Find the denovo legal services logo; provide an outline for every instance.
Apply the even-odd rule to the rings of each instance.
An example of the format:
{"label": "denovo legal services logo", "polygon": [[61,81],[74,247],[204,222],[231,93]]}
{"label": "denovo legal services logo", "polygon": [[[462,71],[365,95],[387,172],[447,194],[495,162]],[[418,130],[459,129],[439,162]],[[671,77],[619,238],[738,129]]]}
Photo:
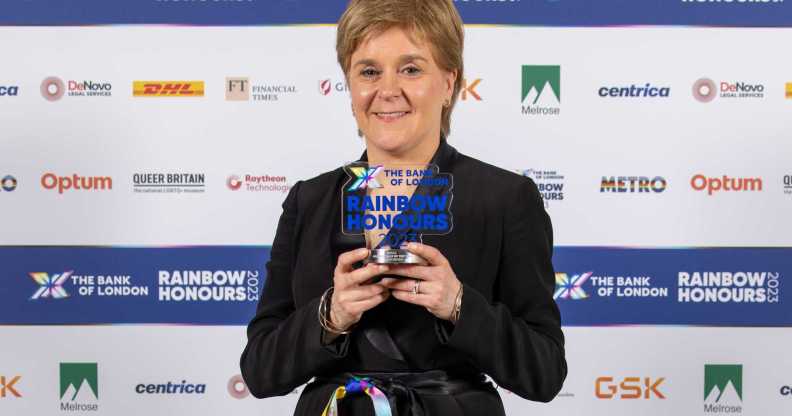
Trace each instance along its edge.
{"label": "denovo legal services logo", "polygon": [[742,376],[743,372],[742,365],[705,364],[704,391],[704,412],[710,414],[742,414],[743,388]]}
{"label": "denovo legal services logo", "polygon": [[13,97],[18,96],[19,91],[19,87],[16,85],[0,85],[0,97],[4,97],[13,96]]}
{"label": "denovo legal services logo", "polygon": [[56,101],[60,99],[65,95],[72,97],[112,97],[112,86],[111,82],[90,80],[68,80],[66,83],[58,77],[52,76],[44,79],[41,84],[40,89],[43,98],[49,101]]}
{"label": "denovo legal services logo", "polygon": [[564,299],[579,300],[586,299],[592,296],[604,298],[663,298],[668,297],[669,289],[665,286],[655,285],[653,276],[642,275],[596,274],[590,271],[578,274],[556,273],[556,288],[554,294],[554,300]]}
{"label": "denovo legal services logo", "polygon": [[180,383],[176,382],[158,383],[140,383],[135,386],[134,390],[136,394],[159,395],[202,395],[206,393],[206,384],[200,383],[188,383],[183,379]]}
{"label": "denovo legal services logo", "polygon": [[522,65],[522,91],[521,98],[523,115],[556,115],[560,114],[561,91],[561,67],[557,65]]}
{"label": "denovo legal services logo", "polygon": [[702,174],[696,174],[691,178],[690,185],[696,191],[706,191],[709,196],[713,195],[720,192],[759,192],[763,190],[763,181],[761,177],[750,177],[736,178],[725,175],[718,177],[708,177]]}
{"label": "denovo legal services logo", "polygon": [[545,208],[549,208],[552,201],[560,201],[564,200],[564,179],[566,178],[557,171],[553,170],[527,169],[517,169],[517,173],[530,178],[535,182],[545,204]]}
{"label": "denovo legal services logo", "polygon": [[653,85],[650,83],[646,83],[640,86],[633,84],[626,86],[603,86],[599,88],[598,93],[599,97],[608,98],[665,98],[670,97],[671,88],[667,86],[658,87]]}
{"label": "denovo legal services logo", "polygon": [[188,173],[173,172],[165,173],[160,173],[147,172],[133,174],[133,191],[137,193],[166,193],[170,194],[191,193],[205,193],[205,174],[192,172]]}
{"label": "denovo legal services logo", "polygon": [[4,375],[0,375],[0,399],[13,397],[17,398],[21,398],[22,396],[17,385],[17,383],[21,380],[21,376],[19,375],[8,376]]}
{"label": "denovo legal services logo", "polygon": [[257,175],[251,174],[239,175],[233,174],[228,176],[226,181],[226,185],[229,190],[236,191],[242,190],[250,192],[279,192],[283,193],[287,192],[292,187],[287,184],[287,178],[284,176]]}
{"label": "denovo legal services logo", "polygon": [[258,270],[158,270],[158,301],[166,302],[254,302],[259,300],[259,285],[260,279]]}
{"label": "denovo legal services logo", "polygon": [[0,191],[8,192],[12,192],[17,188],[18,182],[16,178],[11,175],[6,175],[0,179]]}
{"label": "denovo legal services logo", "polygon": [[647,176],[602,176],[600,189],[600,193],[628,193],[651,194],[663,193],[668,187],[668,182],[664,177],[660,176],[651,177]]}
{"label": "denovo legal services logo", "polygon": [[153,80],[151,81],[133,81],[133,97],[203,97],[205,88],[204,81],[196,80],[189,81],[185,80],[165,81],[159,81]]}
{"label": "denovo legal services logo", "polygon": [[345,92],[349,91],[348,84],[344,81],[337,81],[329,78],[319,80],[318,85],[318,90],[321,95],[326,96],[330,95],[333,91],[338,92]]}
{"label": "denovo legal services logo", "polygon": [[694,82],[692,89],[693,96],[698,102],[707,103],[712,101],[717,97],[724,99],[759,99],[764,98],[764,90],[765,88],[763,84],[754,84],[741,81],[722,81],[718,83],[709,78],[700,78]]}
{"label": "denovo legal services logo", "polygon": [[62,411],[98,411],[98,406],[99,393],[98,386],[98,368],[97,363],[60,363],[60,398],[61,402],[60,407]]}
{"label": "denovo legal services logo", "polygon": [[73,270],[60,273],[33,272],[28,274],[39,286],[29,300],[52,299],[64,299],[72,297],[65,287],[69,286],[71,292],[79,297],[137,297],[149,295],[149,287],[142,285],[136,285],[132,275],[96,274],[75,274]]}
{"label": "denovo legal services logo", "polygon": [[678,303],[718,303],[722,304],[729,303],[779,303],[781,294],[781,274],[776,272],[732,271],[679,271],[678,276]]}
{"label": "denovo legal services logo", "polygon": [[595,396],[599,399],[641,399],[645,400],[656,399],[666,399],[666,395],[662,392],[662,386],[666,377],[624,377],[602,376],[595,379]]}
{"label": "denovo legal services logo", "polygon": [[112,190],[113,186],[113,182],[112,177],[106,176],[83,176],[76,174],[69,176],[60,176],[54,173],[49,172],[42,175],[40,182],[42,187],[47,190],[57,190],[59,194],[69,191],[103,191]]}
{"label": "denovo legal services logo", "polygon": [[273,102],[278,101],[287,95],[295,94],[297,90],[295,85],[290,85],[277,83],[267,84],[251,84],[249,78],[245,77],[227,77],[225,81],[225,96],[227,101],[250,101],[252,96],[252,101],[257,102]]}

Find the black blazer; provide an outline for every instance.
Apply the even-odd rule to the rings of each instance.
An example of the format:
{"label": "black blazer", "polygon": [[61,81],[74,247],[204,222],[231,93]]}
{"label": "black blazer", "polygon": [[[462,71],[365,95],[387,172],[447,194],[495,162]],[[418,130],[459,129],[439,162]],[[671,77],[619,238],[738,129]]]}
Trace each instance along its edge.
{"label": "black blazer", "polygon": [[[353,248],[339,244],[341,188],[347,177],[341,168],[295,184],[285,200],[267,267],[267,277],[256,312],[247,329],[248,343],[241,357],[241,373],[251,393],[259,398],[286,394],[316,376],[327,376],[347,372],[444,370],[457,374],[486,373],[502,387],[530,400],[549,401],[559,392],[567,372],[559,311],[552,297],[555,285],[552,262],[552,227],[536,186],[530,179],[463,155],[442,139],[432,161],[454,176],[453,229],[450,234],[438,236],[425,235],[422,242],[440,249],[465,287],[460,317],[456,325],[434,317],[426,309],[391,298],[365,313],[351,335],[341,336],[329,344],[324,344],[317,313],[320,296],[331,284],[338,254]],[[429,415],[503,415],[502,403],[496,391],[491,386],[471,393],[423,398]],[[315,381],[304,388],[294,415],[319,416],[337,385]],[[384,353],[362,330],[368,326],[386,325],[400,356]],[[372,415],[368,397],[360,395],[342,399],[342,415]]]}

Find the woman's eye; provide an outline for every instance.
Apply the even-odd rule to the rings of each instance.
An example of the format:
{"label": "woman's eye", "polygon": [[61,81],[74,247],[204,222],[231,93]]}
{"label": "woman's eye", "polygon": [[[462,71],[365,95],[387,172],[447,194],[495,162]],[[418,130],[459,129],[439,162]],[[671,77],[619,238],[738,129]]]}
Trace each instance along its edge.
{"label": "woman's eye", "polygon": [[415,75],[421,72],[421,71],[419,68],[412,66],[404,69],[403,71],[409,75]]}
{"label": "woman's eye", "polygon": [[368,68],[361,71],[361,75],[365,77],[373,77],[377,75],[378,75],[379,72],[377,70],[370,68]]}

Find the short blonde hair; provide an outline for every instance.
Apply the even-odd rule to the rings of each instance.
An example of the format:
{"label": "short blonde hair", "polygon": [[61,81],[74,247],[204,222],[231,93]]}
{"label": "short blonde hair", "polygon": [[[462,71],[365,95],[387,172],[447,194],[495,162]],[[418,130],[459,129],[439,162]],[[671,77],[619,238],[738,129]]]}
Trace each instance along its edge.
{"label": "short blonde hair", "polygon": [[464,35],[463,22],[452,0],[351,0],[338,22],[336,47],[338,62],[348,80],[352,55],[359,45],[370,36],[381,33],[393,27],[402,27],[410,34],[416,34],[421,41],[428,42],[433,52],[433,57],[440,68],[448,72],[457,71],[450,105],[443,108],[441,118],[441,132],[445,138],[450,134],[450,117],[458,97],[463,77],[463,57]]}

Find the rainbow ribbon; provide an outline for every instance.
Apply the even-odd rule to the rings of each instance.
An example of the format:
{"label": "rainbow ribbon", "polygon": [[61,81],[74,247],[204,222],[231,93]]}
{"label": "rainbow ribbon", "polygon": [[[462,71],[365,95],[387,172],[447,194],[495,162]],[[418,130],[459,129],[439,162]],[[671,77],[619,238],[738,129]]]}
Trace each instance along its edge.
{"label": "rainbow ribbon", "polygon": [[348,394],[354,394],[363,392],[371,398],[375,413],[375,416],[391,416],[391,410],[389,402],[386,395],[372,383],[368,377],[360,378],[352,376],[345,386],[340,386],[335,390],[321,416],[340,416],[338,410],[338,400],[342,399]]}

